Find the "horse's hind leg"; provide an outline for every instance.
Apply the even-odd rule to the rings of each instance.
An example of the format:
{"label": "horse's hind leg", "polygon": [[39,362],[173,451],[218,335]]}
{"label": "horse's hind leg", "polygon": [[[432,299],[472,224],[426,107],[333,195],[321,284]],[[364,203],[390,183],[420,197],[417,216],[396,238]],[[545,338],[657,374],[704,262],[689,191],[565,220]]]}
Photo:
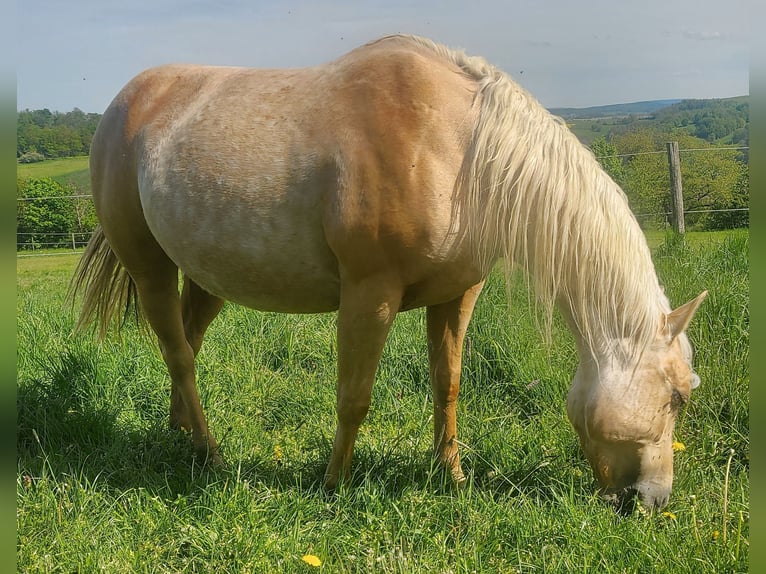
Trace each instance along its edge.
{"label": "horse's hind leg", "polygon": [[476,285],[454,300],[443,304],[428,306],[427,311],[427,326],[430,374],[433,396],[434,422],[434,455],[437,461],[449,470],[454,480],[460,485],[465,479],[460,463],[457,440],[456,406],[459,389],[464,338],[475,304],[483,286],[483,282]]}
{"label": "horse's hind leg", "polygon": [[[210,324],[222,308],[224,301],[202,289],[187,276],[184,277],[181,299],[182,316],[185,336],[196,358],[200,350],[205,332]],[[190,415],[185,403],[179,386],[172,379],[171,390],[170,427],[176,429],[192,430]]]}
{"label": "horse's hind leg", "polygon": [[135,283],[142,312],[157,336],[161,352],[171,377],[172,385],[185,408],[185,423],[191,428],[194,447],[198,457],[215,464],[220,462],[217,444],[208,429],[207,422],[200,404],[195,382],[194,349],[187,339],[182,313],[181,299],[178,289],[178,269],[157,246],[150,257],[146,250],[140,255],[131,253],[128,257],[122,258]]}

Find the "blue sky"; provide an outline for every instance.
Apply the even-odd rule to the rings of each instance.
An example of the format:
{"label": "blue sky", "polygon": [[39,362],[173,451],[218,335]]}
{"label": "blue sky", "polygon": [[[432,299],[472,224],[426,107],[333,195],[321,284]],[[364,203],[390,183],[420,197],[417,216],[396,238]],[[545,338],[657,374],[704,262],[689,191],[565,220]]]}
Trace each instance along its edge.
{"label": "blue sky", "polygon": [[725,97],[748,94],[750,6],[748,0],[644,0],[640,2],[551,0],[374,1],[326,0],[311,1],[179,0],[79,0],[70,3],[57,0],[22,0],[16,4],[17,108],[68,111],[76,107],[88,112],[102,112],[123,85],[144,68],[164,63],[182,62],[263,67],[292,67],[320,64],[376,37],[395,32],[416,33],[483,57],[510,74],[549,107],[579,107],[657,99]]}

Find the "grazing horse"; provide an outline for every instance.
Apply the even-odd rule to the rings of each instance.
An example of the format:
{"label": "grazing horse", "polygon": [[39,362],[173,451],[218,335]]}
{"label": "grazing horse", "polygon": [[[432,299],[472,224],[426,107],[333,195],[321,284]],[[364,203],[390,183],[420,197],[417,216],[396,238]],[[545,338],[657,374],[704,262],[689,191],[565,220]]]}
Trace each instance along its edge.
{"label": "grazing horse", "polygon": [[337,312],[337,427],[324,482],[329,489],[348,477],[356,434],[369,408],[372,385],[387,335],[397,312],[425,306],[434,416],[434,455],[459,483],[465,480],[459,461],[456,416],[463,339],[484,280],[498,260],[524,271],[533,284],[547,326],[557,305],[575,336],[580,360],[567,400],[568,414],[603,492],[617,498],[638,494],[646,506],[663,506],[670,497],[673,470],[672,434],[677,413],[699,381],[691,366],[691,348],[684,331],[705,294],[672,311],[658,281],[647,244],[623,193],[570,131],[505,74],[485,61],[417,37],[396,35],[376,40],[322,66],[288,70],[172,65],[147,70],[128,83],[108,107],[93,138],[90,159],[93,196],[99,223],[73,278],[71,294],[83,293],[79,327],[96,320],[101,337],[121,312],[135,306],[154,331],[171,378],[170,426],[190,429],[196,453],[215,463],[221,460],[197,395],[194,364],[207,328],[227,299],[255,309],[294,313]]}

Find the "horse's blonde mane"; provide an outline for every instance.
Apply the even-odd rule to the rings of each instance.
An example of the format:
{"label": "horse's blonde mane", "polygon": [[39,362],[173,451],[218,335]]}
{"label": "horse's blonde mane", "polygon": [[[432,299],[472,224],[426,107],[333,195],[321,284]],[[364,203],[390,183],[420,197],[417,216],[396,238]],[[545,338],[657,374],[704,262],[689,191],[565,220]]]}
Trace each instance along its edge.
{"label": "horse's blonde mane", "polygon": [[516,265],[532,280],[548,334],[556,301],[561,304],[590,348],[608,346],[624,358],[636,358],[657,335],[660,313],[671,310],[657,279],[646,240],[629,207],[625,194],[561,120],[552,115],[504,73],[479,57],[470,57],[422,38],[410,36],[400,38],[445,57],[478,82],[479,115],[456,189],[459,227],[475,248],[487,273],[499,256],[505,258],[507,278]]}

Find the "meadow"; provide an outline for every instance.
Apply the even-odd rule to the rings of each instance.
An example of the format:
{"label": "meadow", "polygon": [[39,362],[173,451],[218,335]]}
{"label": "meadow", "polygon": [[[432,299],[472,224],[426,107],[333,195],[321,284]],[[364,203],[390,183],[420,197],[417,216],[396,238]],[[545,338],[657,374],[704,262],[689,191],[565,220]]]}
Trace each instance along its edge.
{"label": "meadow", "polygon": [[77,156],[50,160],[36,163],[22,164],[17,164],[17,178],[41,178],[50,177],[65,187],[72,183],[81,195],[90,193],[89,156]]}
{"label": "meadow", "polygon": [[[685,243],[659,233],[649,237],[658,273],[671,301],[677,306],[707,288],[710,293],[688,331],[696,350],[695,365],[702,381],[676,424],[675,483],[669,506],[655,513],[639,507],[624,517],[597,498],[595,481],[565,414],[565,396],[577,362],[572,337],[557,317],[549,345],[538,332],[523,281],[513,285],[510,313],[500,272],[491,276],[468,332],[458,422],[467,487],[457,491],[431,463],[431,407],[423,310],[398,315],[379,368],[371,409],[357,442],[352,483],[330,496],[320,486],[335,427],[335,315],[282,315],[262,313],[227,304],[210,329],[197,364],[201,399],[226,461],[223,469],[213,471],[194,462],[189,437],[167,429],[170,379],[154,342],[131,323],[99,345],[89,334],[72,334],[75,313],[63,300],[78,255],[18,259],[17,520],[17,570],[28,572],[442,572],[747,572],[749,551],[749,274],[747,229],[729,232],[688,234]],[[316,567],[301,559],[308,554],[322,563]]]}

